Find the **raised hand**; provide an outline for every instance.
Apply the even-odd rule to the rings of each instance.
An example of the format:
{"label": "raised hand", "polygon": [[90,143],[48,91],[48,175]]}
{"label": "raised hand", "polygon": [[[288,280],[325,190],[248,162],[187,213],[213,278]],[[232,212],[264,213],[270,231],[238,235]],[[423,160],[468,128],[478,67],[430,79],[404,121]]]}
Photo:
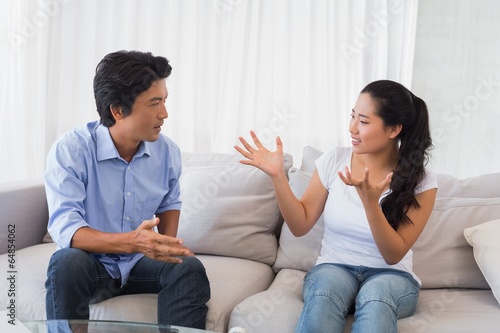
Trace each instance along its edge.
{"label": "raised hand", "polygon": [[155,217],[155,219],[143,221],[139,227],[134,232],[134,237],[139,252],[153,259],[175,263],[180,263],[183,261],[177,256],[193,256],[194,254],[187,248],[183,246],[183,242],[181,239],[160,234],[154,231],[153,228],[159,223],[159,219]]}
{"label": "raised hand", "polygon": [[283,146],[280,138],[276,137],[276,151],[272,152],[265,148],[260,141],[254,132],[250,130],[250,134],[256,147],[257,148],[252,147],[244,138],[240,137],[239,139],[245,149],[238,146],[234,146],[235,149],[246,158],[239,162],[243,164],[255,166],[267,174],[272,177],[276,176],[283,172]]}
{"label": "raised hand", "polygon": [[367,167],[364,171],[363,179],[357,179],[353,177],[348,167],[345,167],[345,174],[338,170],[338,174],[341,179],[346,185],[355,187],[362,201],[365,205],[369,203],[378,203],[379,200],[383,192],[389,187],[392,178],[393,172],[389,173],[383,181],[377,184],[370,183],[369,178],[369,171]]}

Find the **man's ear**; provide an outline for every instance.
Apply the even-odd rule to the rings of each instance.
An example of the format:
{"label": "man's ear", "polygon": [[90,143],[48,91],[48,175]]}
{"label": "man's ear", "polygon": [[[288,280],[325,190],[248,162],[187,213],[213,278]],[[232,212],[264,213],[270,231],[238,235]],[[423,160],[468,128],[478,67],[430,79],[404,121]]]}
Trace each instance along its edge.
{"label": "man's ear", "polygon": [[120,120],[124,118],[123,116],[122,107],[114,105],[110,105],[110,110],[112,115],[115,120],[115,121]]}
{"label": "man's ear", "polygon": [[393,125],[388,128],[389,132],[389,136],[391,139],[395,138],[399,135],[401,131],[403,126],[400,124],[396,125]]}

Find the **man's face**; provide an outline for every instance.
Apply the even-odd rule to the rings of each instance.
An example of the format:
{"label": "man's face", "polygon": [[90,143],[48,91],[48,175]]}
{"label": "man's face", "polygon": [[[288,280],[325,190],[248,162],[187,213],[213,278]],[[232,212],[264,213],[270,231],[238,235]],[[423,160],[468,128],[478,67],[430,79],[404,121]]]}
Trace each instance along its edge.
{"label": "man's face", "polygon": [[168,94],[165,79],[160,79],[152,83],[149,89],[139,94],[132,106],[130,114],[121,120],[121,125],[124,133],[133,141],[155,141],[159,138],[159,134],[164,121],[168,116],[165,104]]}

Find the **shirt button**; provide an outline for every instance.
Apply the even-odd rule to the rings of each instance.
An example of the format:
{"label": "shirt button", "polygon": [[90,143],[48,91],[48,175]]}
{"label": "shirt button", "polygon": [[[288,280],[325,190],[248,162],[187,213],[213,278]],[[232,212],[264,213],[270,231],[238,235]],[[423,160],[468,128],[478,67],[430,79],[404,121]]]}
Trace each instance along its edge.
{"label": "shirt button", "polygon": [[130,217],[127,216],[125,219],[126,221],[130,221]]}
{"label": "shirt button", "polygon": [[126,196],[127,195],[129,197],[132,195],[131,192],[127,192]]}

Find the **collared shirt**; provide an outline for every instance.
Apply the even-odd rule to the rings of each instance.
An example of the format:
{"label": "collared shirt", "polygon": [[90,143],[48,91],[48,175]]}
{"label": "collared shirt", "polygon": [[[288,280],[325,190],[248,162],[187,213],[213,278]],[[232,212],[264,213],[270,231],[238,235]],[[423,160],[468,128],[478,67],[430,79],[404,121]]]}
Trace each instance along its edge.
{"label": "collared shirt", "polygon": [[[152,219],[154,215],[170,210],[181,210],[179,178],[181,174],[181,157],[178,145],[162,134],[156,142],[142,142],[130,163],[120,157],[110,135],[108,128],[101,125],[96,121],[74,129],[61,137],[52,146],[47,157],[45,182],[49,213],[48,230],[59,249],[70,247],[73,235],[79,228],[88,227],[105,232],[115,233],[133,231],[145,220]],[[121,278],[122,285],[126,283],[131,269],[143,255],[139,253],[133,254],[95,254],[113,278]]]}

